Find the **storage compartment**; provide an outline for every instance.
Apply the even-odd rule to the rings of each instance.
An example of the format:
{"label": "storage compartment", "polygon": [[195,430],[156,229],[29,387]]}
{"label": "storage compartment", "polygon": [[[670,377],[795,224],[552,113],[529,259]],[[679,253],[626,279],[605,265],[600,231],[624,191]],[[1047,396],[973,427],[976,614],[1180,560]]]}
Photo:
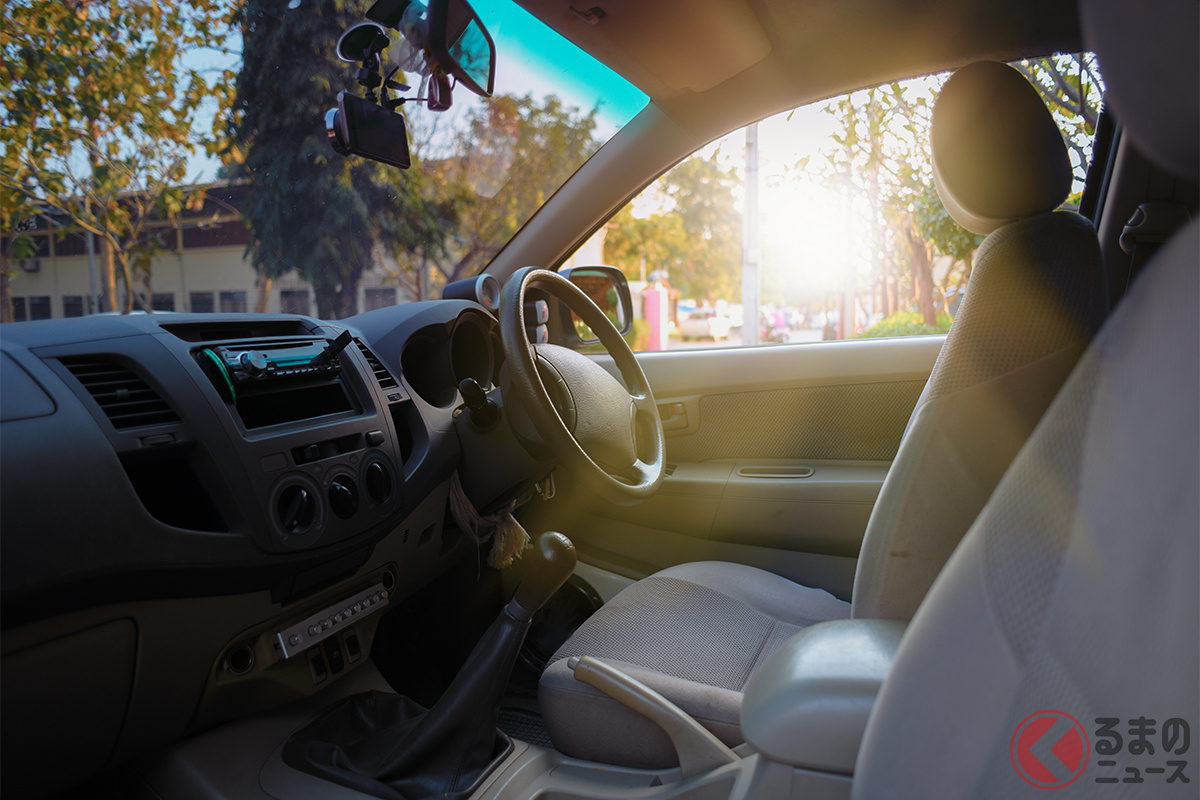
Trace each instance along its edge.
{"label": "storage compartment", "polygon": [[773,761],[822,772],[852,774],[867,721],[880,687],[889,671],[907,623],[881,620],[838,620],[814,625],[795,635],[766,661],[746,685],[740,726],[748,744]]}
{"label": "storage compartment", "polygon": [[125,718],[135,669],[137,630],[131,619],[120,619],[3,656],[2,735],[4,742],[3,796],[10,797],[50,794],[100,770],[111,757]]}

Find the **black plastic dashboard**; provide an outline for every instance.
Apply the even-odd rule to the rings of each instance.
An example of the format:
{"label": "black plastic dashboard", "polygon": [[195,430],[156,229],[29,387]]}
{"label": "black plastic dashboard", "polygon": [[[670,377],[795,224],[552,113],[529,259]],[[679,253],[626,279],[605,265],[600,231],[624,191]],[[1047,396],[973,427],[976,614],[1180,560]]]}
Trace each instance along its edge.
{"label": "black plastic dashboard", "polygon": [[468,300],[442,300],[381,309],[335,323],[288,315],[166,314],[92,317],[6,325],[0,328],[0,620],[3,628],[4,788],[61,786],[195,731],[313,693],[366,661],[383,608],[398,603],[480,548],[447,517],[447,498],[457,470],[469,498],[481,506],[523,493],[552,468],[529,455],[506,424],[478,430],[464,411],[458,384],[469,377],[502,406],[503,357],[498,324],[488,309]]}
{"label": "black plastic dashboard", "polygon": [[[452,422],[459,380],[471,376],[488,391],[496,385],[501,357],[496,321],[483,307],[466,301],[439,301],[382,309],[336,325],[302,317],[271,315],[155,315],[105,316],[4,326],[1,389],[3,507],[3,616],[5,628],[87,604],[151,597],[221,594],[267,589],[282,603],[348,572],[454,470],[460,457]],[[345,331],[345,348],[321,368],[307,365]],[[230,374],[238,355],[260,374]],[[218,352],[230,362],[225,375],[216,364]]]}

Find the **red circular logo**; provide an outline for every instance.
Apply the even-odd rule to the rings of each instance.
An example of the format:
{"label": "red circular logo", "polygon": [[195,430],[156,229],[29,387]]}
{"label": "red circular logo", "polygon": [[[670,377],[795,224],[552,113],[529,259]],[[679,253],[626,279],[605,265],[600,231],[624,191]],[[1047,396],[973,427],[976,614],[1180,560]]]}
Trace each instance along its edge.
{"label": "red circular logo", "polygon": [[1055,710],[1042,710],[1027,716],[1014,730],[1010,750],[1013,766],[1021,777],[1029,784],[1043,789],[1057,789],[1069,785],[1079,777],[1087,765],[1090,749],[1088,737],[1082,725],[1071,715]]}

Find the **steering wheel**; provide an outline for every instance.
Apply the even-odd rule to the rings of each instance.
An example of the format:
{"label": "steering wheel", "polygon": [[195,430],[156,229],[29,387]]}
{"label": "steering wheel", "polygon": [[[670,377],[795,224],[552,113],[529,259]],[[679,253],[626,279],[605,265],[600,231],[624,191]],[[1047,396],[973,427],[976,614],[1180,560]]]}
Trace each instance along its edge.
{"label": "steering wheel", "polygon": [[[665,464],[665,445],[662,424],[649,384],[630,348],[605,314],[579,288],[555,272],[528,266],[514,273],[503,287],[500,323],[503,349],[511,379],[511,388],[554,459],[582,478],[600,496],[616,504],[631,505],[649,498],[662,482]],[[592,360],[571,349],[551,344],[530,344],[525,321],[525,297],[532,286],[560,300],[591,327],[610,354],[625,381],[625,386]]]}

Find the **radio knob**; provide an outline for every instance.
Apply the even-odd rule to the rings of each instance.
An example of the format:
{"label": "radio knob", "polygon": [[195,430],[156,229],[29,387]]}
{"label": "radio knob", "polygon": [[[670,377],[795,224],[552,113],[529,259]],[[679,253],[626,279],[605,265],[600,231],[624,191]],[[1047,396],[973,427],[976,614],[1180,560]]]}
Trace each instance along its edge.
{"label": "radio knob", "polygon": [[243,369],[252,377],[258,377],[266,373],[270,367],[270,363],[265,354],[257,351],[247,351],[242,353],[239,358],[239,362]]}

